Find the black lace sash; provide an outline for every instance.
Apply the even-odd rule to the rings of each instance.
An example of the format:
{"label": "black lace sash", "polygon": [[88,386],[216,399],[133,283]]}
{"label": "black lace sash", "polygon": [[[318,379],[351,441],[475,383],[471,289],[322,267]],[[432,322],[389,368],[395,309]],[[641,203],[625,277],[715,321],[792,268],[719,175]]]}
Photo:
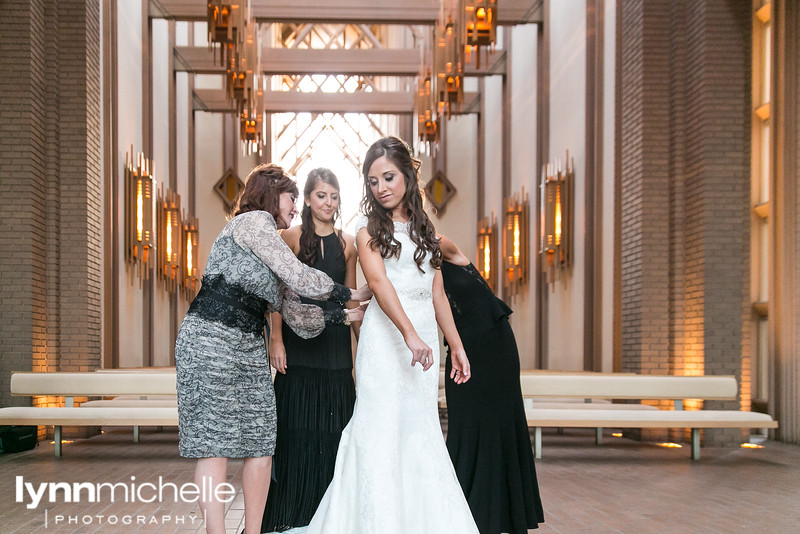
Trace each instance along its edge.
{"label": "black lace sash", "polygon": [[229,283],[220,275],[203,278],[201,288],[191,305],[187,313],[193,314],[210,321],[221,323],[227,326],[258,335],[262,334],[265,323],[265,314],[267,310],[267,301],[247,292],[237,285]]}

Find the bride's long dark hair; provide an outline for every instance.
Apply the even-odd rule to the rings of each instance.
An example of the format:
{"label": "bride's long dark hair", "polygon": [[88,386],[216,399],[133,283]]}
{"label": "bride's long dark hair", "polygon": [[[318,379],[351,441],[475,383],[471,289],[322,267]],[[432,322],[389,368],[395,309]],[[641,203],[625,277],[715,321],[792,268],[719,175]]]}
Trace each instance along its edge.
{"label": "bride's long dark hair", "polygon": [[377,249],[384,259],[394,256],[400,258],[401,244],[394,238],[394,226],[389,210],[380,205],[370,189],[368,174],[373,162],[384,155],[403,173],[406,189],[402,202],[409,219],[409,237],[416,246],[413,258],[421,271],[426,253],[431,253],[430,264],[437,269],[441,267],[442,255],[434,226],[423,208],[423,199],[419,184],[419,175],[420,161],[414,157],[409,146],[398,137],[390,136],[377,141],[368,149],[362,168],[365,192],[360,208],[367,217],[367,229],[371,238],[369,244],[372,249]]}

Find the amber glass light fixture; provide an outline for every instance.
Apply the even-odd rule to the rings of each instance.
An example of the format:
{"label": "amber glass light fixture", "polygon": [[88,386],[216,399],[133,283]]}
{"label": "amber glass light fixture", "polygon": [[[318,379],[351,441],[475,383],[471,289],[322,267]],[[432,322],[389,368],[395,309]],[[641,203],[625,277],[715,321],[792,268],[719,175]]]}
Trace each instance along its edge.
{"label": "amber glass light fixture", "polygon": [[260,73],[261,47],[259,25],[252,16],[249,2],[225,3],[218,1],[208,2],[207,21],[209,32],[209,42],[212,46],[217,43],[221,45],[220,59],[226,68],[226,94],[238,113],[240,121],[240,139],[244,154],[261,153],[263,146],[263,77]]}
{"label": "amber glass light fixture", "polygon": [[199,249],[199,223],[197,218],[190,215],[183,222],[183,230],[182,241],[183,245],[181,248],[182,254],[181,269],[182,275],[181,286],[185,297],[190,300],[194,297],[199,287],[198,267]]}
{"label": "amber glass light fixture", "polygon": [[[439,113],[449,118],[452,112],[459,111],[463,102],[463,88],[464,36],[463,32],[459,31],[458,24],[455,18],[449,17],[444,23],[437,25],[435,33],[436,45],[434,52],[434,60],[437,78],[436,82],[437,100],[437,105]],[[460,11],[453,9],[453,16],[457,15]]]}
{"label": "amber glass light fixture", "polygon": [[565,161],[557,160],[553,163],[548,163],[543,166],[540,187],[540,213],[541,218],[540,255],[547,282],[553,284],[557,281],[561,273],[569,268],[572,262],[573,217],[574,162],[567,151]]}
{"label": "amber glass light fixture", "polygon": [[477,68],[480,68],[480,55],[481,49],[487,49],[494,46],[496,42],[497,22],[497,0],[466,0],[465,5],[466,20],[465,24],[466,46],[466,61],[469,62],[474,53]]}
{"label": "amber glass light fixture", "polygon": [[181,274],[180,266],[182,257],[181,250],[181,243],[183,235],[180,199],[179,195],[170,189],[160,191],[158,199],[157,224],[158,232],[158,276],[167,291],[171,293],[175,293],[180,282]]}
{"label": "amber glass light fixture", "polygon": [[126,154],[125,181],[125,240],[126,260],[135,266],[141,284],[141,280],[149,278],[149,274],[153,264],[153,256],[151,252],[155,244],[154,226],[155,210],[155,181],[152,161],[147,159],[141,152],[134,156],[132,147],[130,152]]}
{"label": "amber glass light fixture", "polygon": [[504,201],[503,243],[503,266],[505,273],[504,279],[505,294],[512,297],[517,294],[521,286],[528,282],[529,266],[529,203],[527,194],[523,188],[519,195],[515,194]]}
{"label": "amber glass light fixture", "polygon": [[428,154],[435,153],[439,139],[439,121],[438,112],[435,100],[434,78],[431,73],[431,66],[423,64],[420,68],[420,72],[417,77],[417,90],[415,98],[415,110],[418,120],[417,132],[418,136],[420,152],[424,152]]}
{"label": "amber glass light fixture", "polygon": [[215,44],[219,44],[220,55],[219,62],[223,65],[229,64],[232,54],[237,52],[238,45],[241,41],[249,6],[245,5],[241,2],[228,2],[217,0],[210,0],[207,4],[207,24],[209,45],[216,50]]}
{"label": "amber glass light fixture", "polygon": [[497,240],[496,219],[493,214],[490,218],[484,218],[478,222],[477,247],[477,268],[493,292],[497,292],[497,275],[496,262],[493,260],[497,250]]}

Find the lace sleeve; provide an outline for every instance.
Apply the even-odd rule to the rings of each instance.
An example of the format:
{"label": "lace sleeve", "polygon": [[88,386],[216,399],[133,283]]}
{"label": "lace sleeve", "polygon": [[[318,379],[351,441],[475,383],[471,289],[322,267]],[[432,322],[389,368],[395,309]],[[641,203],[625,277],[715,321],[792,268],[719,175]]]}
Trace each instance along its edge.
{"label": "lace sleeve", "polygon": [[358,219],[355,226],[353,236],[354,234],[354,245],[356,249],[358,248],[357,243],[357,235],[360,229],[367,227],[367,217],[362,215]]}
{"label": "lace sleeve", "polygon": [[281,314],[288,326],[299,336],[304,339],[315,337],[320,334],[325,327],[331,325],[345,325],[345,311],[341,309],[324,310],[318,306],[311,304],[303,304],[295,293],[286,287],[282,303]]}
{"label": "lace sleeve", "polygon": [[[277,232],[274,220],[270,214],[260,211],[242,214],[248,218],[234,228],[233,235],[235,242],[244,248],[251,250],[274,274],[294,292],[301,296],[323,300],[328,299],[334,293],[340,292],[333,280],[324,273],[308,266],[299,261]],[[337,302],[341,296],[334,295]]]}
{"label": "lace sleeve", "polygon": [[303,304],[295,293],[286,288],[283,295],[280,313],[287,325],[299,336],[304,339],[315,337],[320,334],[325,327],[325,318],[322,308],[309,304]]}

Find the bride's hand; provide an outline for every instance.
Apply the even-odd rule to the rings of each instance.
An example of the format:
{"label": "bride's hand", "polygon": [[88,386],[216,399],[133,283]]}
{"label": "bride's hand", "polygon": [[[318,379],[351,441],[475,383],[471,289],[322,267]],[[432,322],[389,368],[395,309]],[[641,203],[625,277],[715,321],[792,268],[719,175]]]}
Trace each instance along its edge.
{"label": "bride's hand", "polygon": [[351,289],[351,300],[353,301],[360,302],[369,300],[372,298],[373,294],[368,285],[369,284],[365,284],[356,290],[357,289]]}
{"label": "bride's hand", "polygon": [[412,358],[411,365],[412,367],[419,362],[425,372],[433,365],[433,350],[426,344],[422,340],[414,331],[405,338],[406,345],[412,351]]}
{"label": "bride's hand", "polygon": [[450,353],[451,357],[452,369],[449,377],[457,384],[463,384],[471,378],[470,364],[463,347],[458,347],[454,349],[451,347]]}

